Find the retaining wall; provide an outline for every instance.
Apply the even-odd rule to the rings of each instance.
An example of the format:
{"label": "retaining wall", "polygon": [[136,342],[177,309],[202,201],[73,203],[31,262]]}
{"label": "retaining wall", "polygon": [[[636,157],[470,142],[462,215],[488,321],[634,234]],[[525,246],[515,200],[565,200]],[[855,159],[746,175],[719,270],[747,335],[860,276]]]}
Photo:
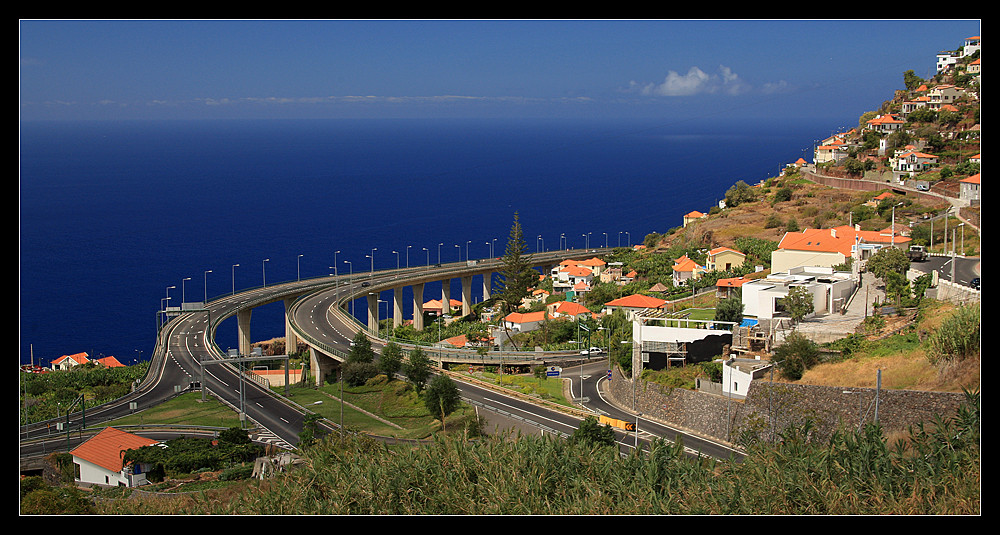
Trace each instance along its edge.
{"label": "retaining wall", "polygon": [[[837,430],[857,428],[860,420],[870,424],[875,418],[875,389],[835,387],[773,383],[767,380],[754,380],[745,399],[741,400],[721,395],[676,388],[672,389],[640,380],[633,392],[633,382],[616,370],[609,388],[609,394],[616,403],[629,410],[633,410],[633,394],[637,410],[645,416],[677,426],[695,434],[738,445],[755,440],[771,440],[786,428],[811,422],[814,436],[827,437]],[[905,430],[922,422],[931,423],[938,415],[945,419],[952,417],[965,399],[965,394],[956,393],[882,389],[879,394],[878,419],[886,434]]]}

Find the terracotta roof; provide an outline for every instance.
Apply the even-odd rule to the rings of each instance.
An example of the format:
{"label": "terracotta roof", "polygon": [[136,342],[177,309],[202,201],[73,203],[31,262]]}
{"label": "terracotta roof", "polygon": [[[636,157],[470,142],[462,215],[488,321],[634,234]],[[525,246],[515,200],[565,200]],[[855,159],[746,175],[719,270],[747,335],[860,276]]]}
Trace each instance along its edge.
{"label": "terracotta roof", "polygon": [[846,225],[829,229],[806,229],[801,232],[789,233],[785,234],[778,246],[778,249],[823,252],[836,252],[850,257],[856,240],[867,243],[888,243],[892,241],[896,243],[905,243],[911,241],[911,238],[897,235],[894,239],[888,232],[884,233],[880,231],[862,231]]}
{"label": "terracotta roof", "polygon": [[867,121],[867,124],[901,124],[905,121],[903,121],[896,119],[890,115],[883,115],[871,120]]}
{"label": "terracotta roof", "polygon": [[751,279],[744,277],[735,277],[737,278],[718,279],[716,286],[719,287],[740,287],[744,284],[751,281]]}
{"label": "terracotta roof", "polygon": [[718,247],[711,250],[707,253],[713,256],[722,252],[726,251],[735,253],[740,255],[745,256],[745,254],[739,251],[726,247]]}
{"label": "terracotta roof", "polygon": [[62,362],[67,359],[69,359],[79,364],[84,364],[89,361],[88,356],[86,352],[83,352],[75,354],[69,355],[64,355],[52,361],[52,364],[58,364]]}
{"label": "terracotta roof", "polygon": [[964,179],[960,180],[960,182],[976,184],[980,184],[980,177],[981,173],[977,173],[977,174],[971,176]]}
{"label": "terracotta roof", "polygon": [[700,268],[696,263],[685,255],[675,261],[673,268],[674,272],[684,272],[693,271]]}
{"label": "terracotta roof", "polygon": [[74,456],[114,472],[120,472],[123,467],[122,455],[124,451],[157,444],[159,441],[128,433],[112,427],[108,427],[74,449],[70,453]]}
{"label": "terracotta roof", "polygon": [[545,320],[545,311],[536,311],[538,312],[522,313],[514,312],[505,317],[505,320],[512,323],[527,323],[541,321]]}
{"label": "terracotta roof", "polygon": [[593,274],[592,270],[585,267],[577,266],[569,266],[560,269],[560,272],[564,272],[573,277],[585,277]]}
{"label": "terracotta roof", "polygon": [[602,266],[606,264],[606,262],[596,257],[595,257],[585,260],[579,262],[578,265],[583,266],[592,266],[596,267],[598,266]]}
{"label": "terracotta roof", "polygon": [[606,303],[606,306],[613,306],[629,308],[639,308],[643,309],[652,308],[661,308],[667,301],[653,297],[640,294],[634,294],[629,296],[623,297]]}
{"label": "terracotta roof", "polygon": [[574,302],[562,301],[557,304],[555,311],[556,313],[576,316],[580,314],[588,314],[592,312],[582,305]]}
{"label": "terracotta roof", "polygon": [[935,159],[939,157],[931,154],[924,153],[917,151],[912,151],[904,154],[900,155],[900,158],[904,158],[908,156],[913,155],[922,158],[931,158]]}
{"label": "terracotta roof", "polygon": [[116,358],[112,356],[102,358],[93,360],[97,363],[106,367],[125,367],[125,365],[121,363]]}
{"label": "terracotta roof", "polygon": [[685,215],[684,217],[689,218],[698,218],[705,217],[705,214],[702,213],[698,211],[692,211]]}

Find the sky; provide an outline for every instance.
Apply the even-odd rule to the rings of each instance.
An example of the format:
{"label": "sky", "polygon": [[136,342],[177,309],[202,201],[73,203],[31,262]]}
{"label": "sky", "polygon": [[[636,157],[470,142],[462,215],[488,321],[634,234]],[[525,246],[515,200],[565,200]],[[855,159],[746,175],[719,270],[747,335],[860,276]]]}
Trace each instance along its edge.
{"label": "sky", "polygon": [[902,88],[903,72],[910,69],[923,78],[933,75],[937,52],[958,49],[966,37],[980,35],[981,20],[812,20],[21,20],[19,24],[20,117],[21,121],[244,118],[513,117],[571,118],[729,115],[750,118],[769,116],[782,119],[801,114],[857,117],[891,98],[893,90]]}

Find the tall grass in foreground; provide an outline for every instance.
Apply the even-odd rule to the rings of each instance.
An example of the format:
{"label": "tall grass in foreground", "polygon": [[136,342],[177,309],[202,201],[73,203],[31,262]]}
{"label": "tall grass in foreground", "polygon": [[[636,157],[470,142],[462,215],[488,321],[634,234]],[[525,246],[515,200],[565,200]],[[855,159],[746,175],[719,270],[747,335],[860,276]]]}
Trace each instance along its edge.
{"label": "tall grass in foreground", "polygon": [[978,394],[969,394],[969,401],[954,418],[913,429],[907,440],[888,444],[877,425],[869,425],[860,433],[845,431],[820,444],[810,439],[809,427],[786,430],[779,444],[754,450],[740,463],[686,457],[679,445],[658,443],[642,454],[622,458],[614,448],[590,448],[559,439],[525,436],[513,441],[499,439],[471,442],[450,438],[415,448],[392,449],[365,437],[332,437],[305,451],[310,463],[293,473],[252,485],[234,495],[215,497],[209,493],[185,498],[183,504],[135,498],[108,508],[105,513],[273,514],[777,514],[980,514],[981,485]]}

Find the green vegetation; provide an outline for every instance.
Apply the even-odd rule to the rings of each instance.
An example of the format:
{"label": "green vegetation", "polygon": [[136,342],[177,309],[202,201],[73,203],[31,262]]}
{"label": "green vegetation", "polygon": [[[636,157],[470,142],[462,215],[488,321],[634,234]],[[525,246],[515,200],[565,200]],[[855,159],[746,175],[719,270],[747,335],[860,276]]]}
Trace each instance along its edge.
{"label": "green vegetation", "polygon": [[163,403],[137,413],[110,422],[106,425],[114,426],[167,425],[172,424],[205,426],[227,428],[241,425],[238,416],[234,411],[211,396],[207,396],[203,403],[201,392],[189,392],[182,394]]}
{"label": "green vegetation", "polygon": [[969,393],[969,400],[954,418],[914,428],[906,439],[890,443],[877,425],[869,425],[860,432],[844,431],[820,442],[809,433],[809,425],[785,430],[776,444],[761,443],[740,463],[688,457],[681,444],[653,443],[647,451],[622,457],[615,447],[531,435],[512,440],[500,437],[469,442],[458,435],[415,447],[390,447],[361,435],[331,435],[305,452],[309,462],[289,473],[263,482],[248,482],[245,489],[216,497],[208,490],[198,500],[136,497],[96,504],[102,514],[156,514],[183,505],[185,514],[273,515],[408,514],[525,514],[868,515],[908,514],[981,515],[980,406],[978,394]]}
{"label": "green vegetation", "polygon": [[206,438],[188,437],[167,440],[164,447],[156,445],[143,447],[126,451],[124,455],[124,462],[148,464],[154,466],[146,475],[151,482],[160,482],[166,477],[175,477],[201,470],[218,470],[231,468],[249,462],[263,454],[265,448],[250,441],[245,431],[234,428],[220,434],[217,442]]}
{"label": "green vegetation", "polygon": [[980,310],[978,306],[963,305],[956,310],[946,318],[941,326],[930,338],[930,345],[933,351],[930,357],[932,363],[963,360],[979,354],[981,339],[981,327]]}
{"label": "green vegetation", "polygon": [[65,414],[66,407],[83,394],[87,408],[117,399],[129,393],[134,382],[145,376],[149,365],[147,361],[133,366],[107,368],[91,363],[81,365],[66,371],[54,371],[42,374],[20,373],[19,404],[21,425],[51,419]]}

